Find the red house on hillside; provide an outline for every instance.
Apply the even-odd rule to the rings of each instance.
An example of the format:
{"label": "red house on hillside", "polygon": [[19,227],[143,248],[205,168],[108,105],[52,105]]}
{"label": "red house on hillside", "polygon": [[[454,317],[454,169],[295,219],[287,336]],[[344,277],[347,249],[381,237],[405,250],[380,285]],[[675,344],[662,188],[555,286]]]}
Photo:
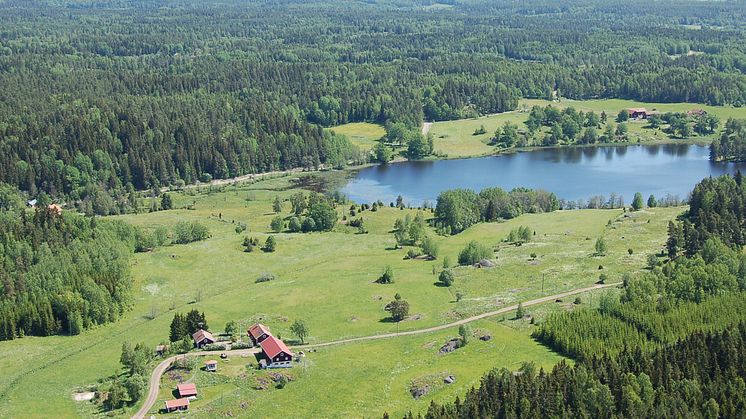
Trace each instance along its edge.
{"label": "red house on hillside", "polygon": [[269,328],[259,323],[256,323],[250,327],[248,331],[248,335],[252,342],[255,346],[260,344],[264,340],[271,335]]}
{"label": "red house on hillside", "polygon": [[263,357],[266,364],[266,368],[288,368],[292,367],[292,360],[294,355],[288,348],[283,341],[271,335],[268,336],[260,342]]}
{"label": "red house on hillside", "polygon": [[214,337],[208,332],[201,329],[193,334],[193,338],[195,347],[200,348],[206,345],[215,343]]}

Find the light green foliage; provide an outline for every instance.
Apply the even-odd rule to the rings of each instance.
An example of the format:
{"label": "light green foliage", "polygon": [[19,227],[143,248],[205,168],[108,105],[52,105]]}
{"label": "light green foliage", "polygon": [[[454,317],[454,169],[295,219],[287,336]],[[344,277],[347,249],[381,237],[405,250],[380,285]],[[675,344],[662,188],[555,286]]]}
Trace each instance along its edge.
{"label": "light green foliage", "polygon": [[380,283],[381,284],[390,284],[394,282],[394,274],[393,270],[390,266],[386,266],[383,272],[376,282]]}
{"label": "light green foliage", "polygon": [[203,224],[196,221],[189,222],[183,221],[174,225],[173,232],[173,242],[176,244],[185,244],[206,239],[210,237],[210,233],[207,227]]}
{"label": "light green foliage", "polygon": [[284,219],[280,216],[278,216],[273,218],[270,224],[270,227],[272,231],[276,233],[280,233],[284,229],[285,225]]}
{"label": "light green foliage", "polygon": [[305,342],[305,338],[308,336],[309,332],[308,327],[303,320],[295,320],[291,326],[290,330],[294,335],[300,339],[302,344]]}
{"label": "light green foliage", "polygon": [[603,237],[601,237],[597,239],[595,243],[595,247],[596,255],[601,256],[602,256],[606,255],[608,248],[606,241]]}
{"label": "light green foliage", "polygon": [[476,241],[471,240],[459,254],[458,261],[460,265],[469,265],[474,264],[484,259],[490,259],[494,256],[492,250],[486,246]]}

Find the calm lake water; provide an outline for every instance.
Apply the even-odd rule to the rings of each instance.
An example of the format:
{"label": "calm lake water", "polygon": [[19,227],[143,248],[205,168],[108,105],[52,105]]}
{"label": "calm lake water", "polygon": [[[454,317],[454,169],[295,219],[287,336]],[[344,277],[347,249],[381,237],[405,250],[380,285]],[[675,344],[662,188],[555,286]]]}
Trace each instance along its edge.
{"label": "calm lake water", "polygon": [[381,200],[386,203],[394,201],[401,194],[407,204],[417,206],[426,200],[434,203],[440,191],[456,188],[469,188],[478,191],[484,188],[496,186],[508,190],[517,187],[524,187],[547,190],[566,200],[587,199],[596,195],[621,194],[627,204],[631,203],[634,193],[640,191],[646,200],[651,193],[660,198],[670,193],[685,199],[696,183],[705,177],[733,173],[738,169],[746,173],[746,164],[709,162],[709,147],[695,145],[674,144],[670,145],[637,145],[610,147],[589,147],[549,148],[498,156],[452,160],[396,163],[361,169],[342,190],[351,200],[360,203]]}

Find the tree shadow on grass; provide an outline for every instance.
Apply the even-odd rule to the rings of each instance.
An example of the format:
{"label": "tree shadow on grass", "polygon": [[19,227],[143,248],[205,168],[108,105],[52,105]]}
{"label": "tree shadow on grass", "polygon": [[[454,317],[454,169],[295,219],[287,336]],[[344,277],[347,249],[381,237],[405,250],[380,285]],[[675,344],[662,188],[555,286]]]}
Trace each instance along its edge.
{"label": "tree shadow on grass", "polygon": [[390,316],[388,317],[386,317],[379,320],[379,323],[398,323],[398,320]]}
{"label": "tree shadow on grass", "polygon": [[445,284],[439,281],[437,281],[432,284],[435,286],[441,288],[447,288],[449,287]]}

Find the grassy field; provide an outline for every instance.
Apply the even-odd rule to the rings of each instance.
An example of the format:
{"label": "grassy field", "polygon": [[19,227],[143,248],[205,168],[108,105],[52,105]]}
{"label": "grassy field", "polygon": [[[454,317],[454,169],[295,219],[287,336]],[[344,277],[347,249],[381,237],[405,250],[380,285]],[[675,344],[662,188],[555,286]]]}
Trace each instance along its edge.
{"label": "grassy field", "polygon": [[[252,321],[261,320],[284,338],[290,338],[289,325],[296,319],[304,319],[310,328],[309,343],[397,331],[397,325],[382,320],[388,315],[382,308],[397,292],[410,302],[412,317],[398,325],[401,331],[433,326],[531,298],[593,284],[601,271],[618,281],[623,272],[642,270],[647,254],[662,249],[667,225],[683,208],[662,208],[625,215],[619,210],[588,210],[525,215],[508,222],[477,225],[454,237],[437,236],[441,257],[436,261],[404,260],[406,249],[392,250],[395,242],[390,230],[395,219],[417,211],[387,208],[361,213],[370,234],[356,234],[354,229],[339,225],[332,233],[276,234],[278,244],[276,253],[242,252],[241,241],[246,234],[264,240],[268,235],[273,197],[293,194],[286,177],[249,185],[225,187],[221,193],[207,187],[174,194],[176,207],[183,209],[120,217],[126,221],[147,228],[172,225],[181,220],[196,220],[208,225],[213,237],[194,244],[168,246],[135,256],[133,265],[134,293],[133,307],[120,321],[70,337],[26,338],[0,343],[0,417],[68,417],[92,415],[90,403],[72,401],[72,393],[119,371],[118,361],[122,342],[144,342],[151,347],[168,337],[168,326],[175,311],[204,310],[211,329],[220,332],[228,320],[236,320],[244,330]],[[310,355],[307,367],[292,369],[300,376],[283,391],[282,403],[268,391],[245,390],[233,381],[211,393],[219,399],[195,407],[206,415],[223,405],[237,414],[240,401],[249,401],[247,409],[264,415],[297,417],[310,410],[317,416],[359,416],[424,408],[426,400],[416,401],[406,394],[409,381],[448,370],[457,375],[457,384],[437,389],[430,397],[443,401],[461,393],[483,373],[496,366],[515,368],[519,361],[530,360],[548,366],[560,359],[529,340],[530,325],[505,327],[494,319],[478,324],[496,337],[491,343],[476,342],[461,353],[485,356],[477,362],[457,353],[440,357],[424,346],[436,341],[435,346],[456,331],[328,348]],[[439,269],[446,254],[453,262],[466,242],[473,239],[497,248],[495,269],[456,268],[456,283],[449,288],[437,286],[433,268]],[[524,224],[536,231],[533,241],[518,248],[501,243],[511,229]],[[393,266],[396,283],[384,286],[373,282],[387,264]],[[595,239],[603,235],[610,246],[605,257],[592,256]],[[255,279],[264,272],[276,274],[276,281],[256,284]],[[249,230],[239,235],[234,230],[236,223],[246,222]],[[461,301],[455,302],[455,291],[465,294]],[[360,390],[340,392],[340,385]],[[285,202],[284,216],[289,215],[289,203]],[[331,395],[339,402],[332,407]]]}
{"label": "grassy field", "polygon": [[[476,335],[466,346],[451,353],[440,354],[439,349],[449,339],[457,336],[456,330],[401,338],[323,348],[307,353],[304,359],[292,369],[279,371],[293,379],[284,389],[275,389],[268,372],[255,369],[256,362],[252,357],[231,357],[226,360],[220,360],[217,373],[197,371],[192,380],[205,395],[192,405],[194,415],[201,417],[225,416],[229,411],[240,416],[263,417],[280,416],[296,418],[311,417],[336,417],[381,416],[385,410],[399,417],[411,410],[417,412],[426,409],[431,400],[450,401],[457,394],[461,396],[473,386],[477,386],[486,369],[493,367],[505,367],[516,371],[523,362],[534,362],[539,367],[550,368],[562,358],[530,340],[528,330],[519,330],[503,325],[516,321],[492,319],[478,322],[473,325]],[[158,406],[163,404],[162,400],[173,398],[171,394],[177,382],[174,377],[192,378],[192,373],[178,372],[164,374]],[[413,385],[417,387],[431,386],[427,393],[415,401],[410,392]],[[443,383],[443,377],[454,375],[457,381],[450,385]],[[493,338],[485,342],[476,337],[487,333]],[[197,362],[200,367],[206,359],[220,359],[216,357],[204,357]]]}
{"label": "grassy field", "polygon": [[381,126],[376,124],[360,122],[362,123],[352,123],[336,126],[329,129],[336,133],[347,136],[353,144],[357,146],[363,151],[371,150],[377,143],[378,139],[385,135],[385,129]]}
{"label": "grassy field", "polygon": [[[520,102],[518,110],[504,113],[463,120],[435,122],[430,130],[434,137],[435,152],[450,157],[467,157],[494,154],[500,150],[488,144],[495,130],[507,122],[515,124],[524,129],[529,110],[535,105],[543,107],[549,104],[559,108],[573,107],[582,112],[594,111],[599,114],[604,110],[612,121],[623,108],[641,107],[662,112],[685,112],[695,109],[701,109],[720,117],[722,126],[728,118],[746,118],[746,108],[722,107],[685,103],[664,104],[639,102],[619,99],[577,101],[564,99],[560,102],[551,102],[544,100],[527,99]],[[682,140],[671,140],[663,130],[646,128],[647,121],[630,121],[628,125],[632,142],[662,143]],[[474,135],[475,129],[485,126],[486,134]],[[714,135],[694,138],[708,142]]]}

